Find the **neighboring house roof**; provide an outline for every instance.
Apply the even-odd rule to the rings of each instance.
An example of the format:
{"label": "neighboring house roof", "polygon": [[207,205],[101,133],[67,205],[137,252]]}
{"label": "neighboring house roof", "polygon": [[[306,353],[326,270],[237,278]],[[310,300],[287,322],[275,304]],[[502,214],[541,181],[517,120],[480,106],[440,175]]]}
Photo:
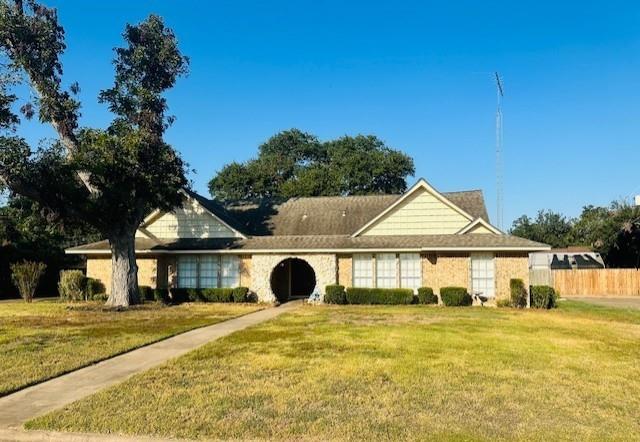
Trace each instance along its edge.
{"label": "neighboring house roof", "polygon": [[[244,239],[238,238],[227,238],[156,240],[136,238],[136,250],[141,252],[146,251],[153,253],[173,252],[182,250],[195,251],[234,251],[241,250],[246,253],[255,251],[262,252],[287,251],[328,251],[337,252],[351,250],[397,250],[420,251],[487,250],[548,250],[548,245],[509,235],[447,235],[401,235],[352,237],[348,235],[328,235],[256,236]],[[110,250],[106,240],[69,249],[70,253],[105,253]]]}

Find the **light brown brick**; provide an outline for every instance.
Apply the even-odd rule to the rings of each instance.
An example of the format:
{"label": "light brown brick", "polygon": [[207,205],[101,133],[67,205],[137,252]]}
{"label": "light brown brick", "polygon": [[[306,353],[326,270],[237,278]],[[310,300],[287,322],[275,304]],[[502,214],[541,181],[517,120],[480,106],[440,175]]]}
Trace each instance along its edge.
{"label": "light brown brick", "polygon": [[524,253],[517,254],[501,253],[496,255],[495,262],[496,295],[496,299],[506,299],[510,298],[510,279],[517,278],[522,279],[527,290],[529,286],[528,254]]}
{"label": "light brown brick", "polygon": [[[91,257],[87,259],[87,276],[101,281],[104,285],[107,291],[110,292],[111,286],[111,274],[112,266],[110,257],[105,257],[95,258]],[[142,286],[149,286],[155,289],[158,279],[158,267],[156,258],[137,258],[138,272],[138,284]]]}
{"label": "light brown brick", "polygon": [[338,271],[338,284],[342,285],[345,287],[352,287],[352,255],[337,255]]}

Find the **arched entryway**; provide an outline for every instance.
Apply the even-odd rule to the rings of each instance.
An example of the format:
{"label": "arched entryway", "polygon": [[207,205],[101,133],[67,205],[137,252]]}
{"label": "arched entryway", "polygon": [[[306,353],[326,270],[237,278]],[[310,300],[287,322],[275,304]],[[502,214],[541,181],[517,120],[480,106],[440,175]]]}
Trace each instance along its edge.
{"label": "arched entryway", "polygon": [[280,262],[273,268],[270,279],[271,290],[275,295],[278,301],[285,302],[291,299],[307,297],[312,294],[316,284],[316,277],[313,268],[304,260],[297,258],[289,258]]}

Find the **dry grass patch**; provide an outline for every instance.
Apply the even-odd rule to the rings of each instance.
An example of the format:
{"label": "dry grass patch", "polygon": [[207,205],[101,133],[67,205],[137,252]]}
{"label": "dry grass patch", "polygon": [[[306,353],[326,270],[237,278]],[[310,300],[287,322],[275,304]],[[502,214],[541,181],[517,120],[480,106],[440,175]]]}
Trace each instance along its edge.
{"label": "dry grass patch", "polygon": [[119,311],[106,308],[100,303],[67,304],[54,301],[44,301],[28,304],[21,301],[0,303],[0,396],[24,387],[132,349],[194,328],[215,323],[259,309],[257,305],[219,304],[185,304],[177,306],[166,306],[150,303]]}
{"label": "dry grass patch", "polygon": [[305,307],[267,323],[237,333],[53,413],[29,422],[27,428],[215,439],[324,440],[624,440],[640,433],[637,411],[640,407],[640,347],[636,338],[640,325],[640,311],[617,311],[566,301],[558,311],[518,311],[509,309],[347,306]]}

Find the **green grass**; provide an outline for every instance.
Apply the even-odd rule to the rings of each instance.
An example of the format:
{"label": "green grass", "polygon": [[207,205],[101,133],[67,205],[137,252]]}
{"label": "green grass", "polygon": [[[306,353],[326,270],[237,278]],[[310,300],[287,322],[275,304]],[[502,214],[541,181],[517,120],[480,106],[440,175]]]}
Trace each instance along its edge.
{"label": "green grass", "polygon": [[214,323],[253,311],[259,307],[255,305],[217,304],[186,304],[168,307],[155,303],[150,303],[119,311],[107,309],[100,303],[66,304],[54,301],[44,301],[28,304],[21,301],[0,303],[0,396],[86,365],[190,329]]}
{"label": "green grass", "polygon": [[215,439],[338,440],[626,440],[640,433],[640,311],[617,310],[566,301],[556,311],[545,311],[475,308],[328,306],[304,307],[274,320],[229,336],[115,386],[27,423],[26,428]]}

